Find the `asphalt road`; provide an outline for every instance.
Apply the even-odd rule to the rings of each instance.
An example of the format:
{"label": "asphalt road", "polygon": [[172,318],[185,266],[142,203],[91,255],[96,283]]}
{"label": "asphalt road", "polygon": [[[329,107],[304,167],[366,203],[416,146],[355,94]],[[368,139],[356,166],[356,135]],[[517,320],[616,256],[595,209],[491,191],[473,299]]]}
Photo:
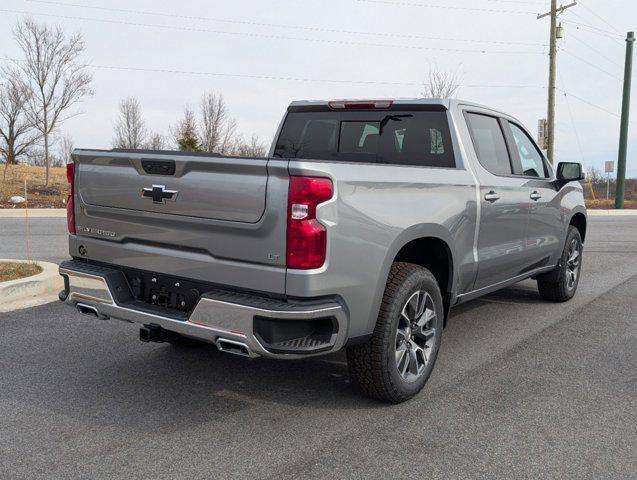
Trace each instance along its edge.
{"label": "asphalt road", "polygon": [[[349,385],[343,354],[296,362],[250,360],[219,353],[213,348],[184,348],[139,343],[135,326],[113,321],[103,322],[81,317],[69,308],[57,303],[0,315],[0,479],[70,479],[269,478],[273,479],[348,478],[637,478],[637,217],[591,218],[584,256],[584,274],[575,300],[559,305],[542,302],[530,281],[456,308],[444,333],[441,353],[432,376],[424,391],[412,401],[392,407],[361,398]],[[63,218],[42,222],[44,252],[51,259],[64,258],[65,241],[57,252],[52,241],[63,227]],[[6,256],[5,220],[1,220],[2,256]]]}
{"label": "asphalt road", "polygon": [[[29,218],[29,225],[32,257],[38,260],[58,263],[68,257],[68,238],[66,218]],[[0,218],[0,258],[26,259],[26,227],[24,218]]]}

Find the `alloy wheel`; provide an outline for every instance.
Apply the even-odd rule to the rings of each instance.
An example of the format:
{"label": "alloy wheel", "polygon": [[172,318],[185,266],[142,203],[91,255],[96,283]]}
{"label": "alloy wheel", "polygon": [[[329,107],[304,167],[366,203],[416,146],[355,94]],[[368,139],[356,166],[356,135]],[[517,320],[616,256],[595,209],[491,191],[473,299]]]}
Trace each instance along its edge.
{"label": "alloy wheel", "polygon": [[580,268],[581,256],[581,248],[579,242],[574,238],[569,245],[566,275],[567,288],[571,290],[575,287],[579,273]]}
{"label": "alloy wheel", "polygon": [[416,381],[423,374],[430,359],[433,350],[436,330],[434,326],[437,315],[433,298],[425,290],[419,290],[412,294],[403,307],[399,320],[395,338],[395,361],[399,373],[404,380],[411,382]]}

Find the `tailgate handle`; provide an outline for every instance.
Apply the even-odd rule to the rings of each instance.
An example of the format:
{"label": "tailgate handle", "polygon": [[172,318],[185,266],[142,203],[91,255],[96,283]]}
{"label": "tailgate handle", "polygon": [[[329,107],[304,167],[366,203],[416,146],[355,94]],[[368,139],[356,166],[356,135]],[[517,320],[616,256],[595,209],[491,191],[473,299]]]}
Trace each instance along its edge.
{"label": "tailgate handle", "polygon": [[175,171],[175,164],[174,160],[157,160],[143,159],[141,161],[143,170],[148,174],[159,175],[174,175]]}

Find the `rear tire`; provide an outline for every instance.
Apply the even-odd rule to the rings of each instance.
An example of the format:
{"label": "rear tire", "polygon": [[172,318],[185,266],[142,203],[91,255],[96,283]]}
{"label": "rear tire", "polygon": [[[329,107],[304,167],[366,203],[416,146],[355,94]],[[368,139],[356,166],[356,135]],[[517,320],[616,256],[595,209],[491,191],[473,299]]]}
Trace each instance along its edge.
{"label": "rear tire", "polygon": [[430,271],[417,265],[408,263],[394,263],[391,268],[383,297],[379,315],[372,337],[365,343],[347,348],[347,355],[350,377],[363,393],[373,398],[392,403],[399,403],[410,399],[422,389],[427,381],[435,364],[441,340],[444,316],[443,300],[437,281]]}
{"label": "rear tire", "polygon": [[570,300],[575,294],[579,282],[581,271],[583,247],[580,234],[577,228],[571,225],[568,230],[564,249],[558,265],[555,270],[539,277],[537,280],[540,296],[545,300],[555,302],[564,302]]}

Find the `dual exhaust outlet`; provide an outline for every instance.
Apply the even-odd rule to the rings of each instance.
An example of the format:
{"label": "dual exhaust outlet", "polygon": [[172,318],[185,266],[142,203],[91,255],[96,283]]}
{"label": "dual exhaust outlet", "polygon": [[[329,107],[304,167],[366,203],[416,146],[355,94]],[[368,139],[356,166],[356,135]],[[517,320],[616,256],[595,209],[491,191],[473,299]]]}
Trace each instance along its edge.
{"label": "dual exhaust outlet", "polygon": [[220,351],[237,355],[247,357],[252,357],[252,356],[248,347],[245,343],[233,340],[219,338],[215,341],[217,347]]}
{"label": "dual exhaust outlet", "polygon": [[76,303],[76,308],[78,312],[84,315],[104,320],[109,318],[107,316],[100,314],[96,308],[92,306],[80,303]]}
{"label": "dual exhaust outlet", "polygon": [[[169,342],[180,338],[180,335],[174,332],[166,330],[157,325],[151,324],[140,327],[140,340],[143,342],[156,342],[160,343],[165,342]],[[220,351],[237,355],[250,358],[253,357],[246,343],[233,340],[221,338],[217,338],[215,344]]]}
{"label": "dual exhaust outlet", "polygon": [[[139,337],[142,342],[159,342],[157,343],[168,342],[178,339],[180,334],[163,329],[160,325],[151,324],[140,327]],[[220,351],[250,358],[254,357],[246,343],[234,340],[218,337],[214,343]],[[93,306],[81,303],[77,303],[76,308],[78,312],[84,315],[100,319],[106,319],[109,318],[99,313],[97,309]]]}

